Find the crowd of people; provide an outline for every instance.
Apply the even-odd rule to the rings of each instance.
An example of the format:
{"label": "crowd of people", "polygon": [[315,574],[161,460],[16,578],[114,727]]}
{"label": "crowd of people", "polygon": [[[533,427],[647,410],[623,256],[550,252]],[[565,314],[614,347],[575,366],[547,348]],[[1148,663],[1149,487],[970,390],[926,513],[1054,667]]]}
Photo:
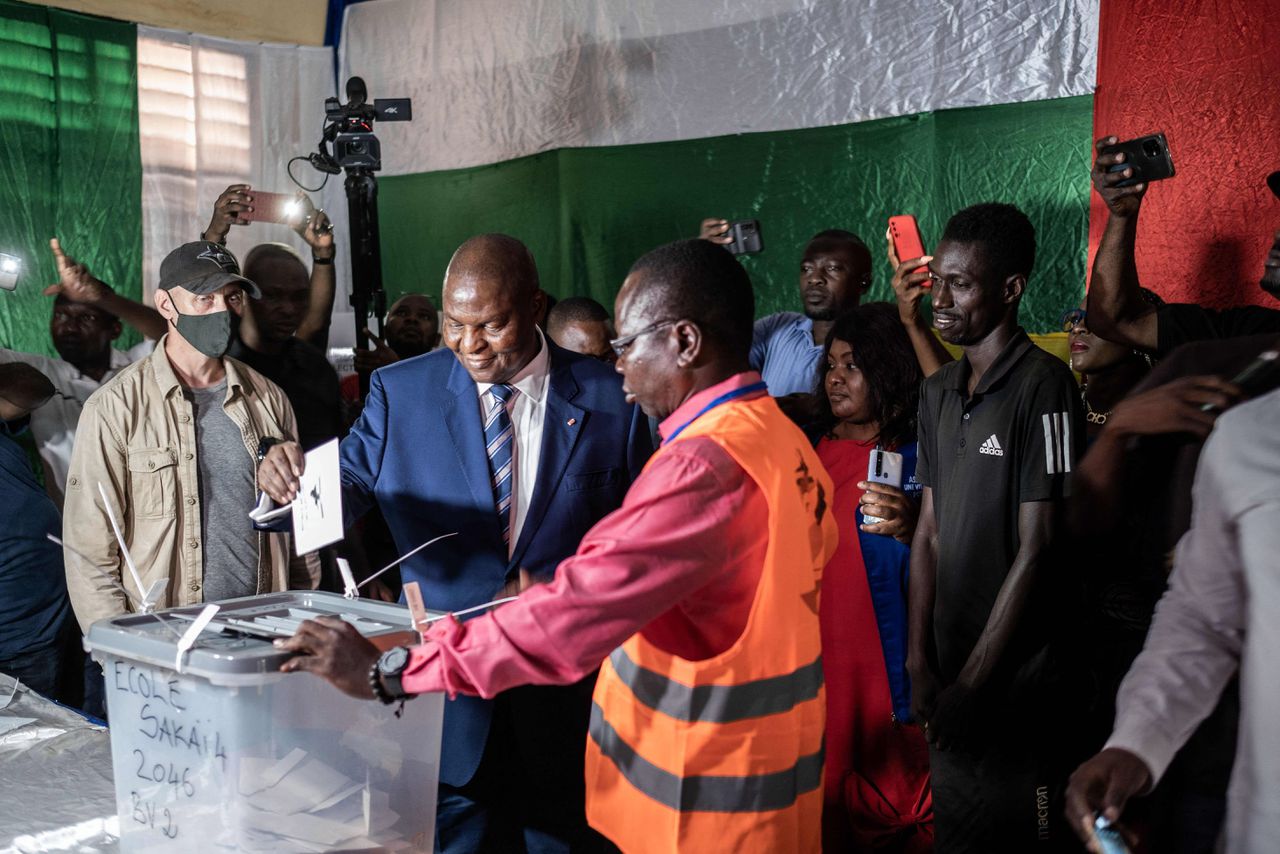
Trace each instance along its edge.
{"label": "crowd of people", "polygon": [[[49,288],[54,358],[0,349],[0,658],[0,670],[46,696],[104,718],[102,675],[79,645],[91,622],[129,612],[144,599],[169,608],[287,589],[340,589],[335,562],[345,556],[361,577],[435,534],[458,532],[366,589],[391,602],[413,580],[430,608],[456,612],[508,595],[518,598],[473,619],[438,621],[418,646],[381,653],[341,620],[307,621],[285,646],[295,653],[283,669],[316,673],[353,696],[395,704],[425,692],[447,692],[435,842],[439,851],[1016,852],[1094,847],[1098,821],[1116,823],[1138,852],[1266,851],[1280,830],[1280,751],[1268,723],[1280,697],[1275,671],[1280,447],[1271,428],[1280,409],[1280,309],[1167,303],[1140,282],[1134,252],[1145,192],[1101,139],[1091,176],[1108,214],[1085,300],[1062,308],[1070,365],[1037,346],[1019,324],[1019,301],[1035,285],[1036,228],[1020,209],[993,201],[955,212],[929,256],[887,259],[895,301],[865,301],[877,264],[869,245],[849,230],[823,229],[799,250],[799,310],[757,318],[751,280],[729,252],[725,219],[641,256],[621,285],[613,312],[584,296],[551,301],[529,248],[509,235],[479,234],[456,249],[444,276],[440,312],[427,294],[402,295],[345,379],[326,360],[337,245],[322,211],[303,228],[312,264],[284,244],[259,244],[239,263],[224,242],[254,201],[251,186],[229,186],[201,237],[165,257],[152,307],[126,299],[51,241],[60,281]],[[347,537],[333,547],[295,557],[288,527],[256,525],[248,515],[263,494],[281,505],[296,498],[306,450],[338,437]],[[109,514],[114,511],[141,575],[141,590],[123,566]],[[1260,283],[1280,299],[1280,231]],[[145,338],[136,348],[115,348],[126,323]]]}

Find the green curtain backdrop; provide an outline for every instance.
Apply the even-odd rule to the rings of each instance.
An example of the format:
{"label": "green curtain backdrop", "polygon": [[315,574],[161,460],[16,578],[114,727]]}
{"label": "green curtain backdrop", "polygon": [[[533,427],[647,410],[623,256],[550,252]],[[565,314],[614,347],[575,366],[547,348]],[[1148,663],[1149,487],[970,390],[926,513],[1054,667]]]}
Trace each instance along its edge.
{"label": "green curtain backdrop", "polygon": [[[52,301],[40,292],[57,278],[47,241],[57,235],[66,250],[124,295],[139,297],[142,249],[136,65],[136,31],[133,25],[46,8],[0,0],[0,89],[4,94],[5,116],[0,122],[0,252],[19,256],[25,262],[16,292],[0,292],[0,346],[53,355],[48,329]],[[128,328],[120,344],[136,343],[138,335]]]}
{"label": "green curtain backdrop", "polygon": [[798,309],[796,286],[800,249],[813,232],[835,227],[852,230],[869,243],[877,262],[872,298],[891,298],[883,236],[890,214],[915,213],[929,248],[937,239],[948,215],[969,204],[994,200],[1017,203],[1038,228],[1039,260],[1023,305],[1023,323],[1034,333],[1056,328],[1061,311],[1083,295],[1087,235],[1092,96],[939,112],[832,127],[655,144],[560,150],[489,166],[380,179],[379,205],[385,286],[390,297],[416,290],[438,296],[443,272],[452,251],[464,238],[486,231],[504,231],[525,240],[537,257],[544,288],[558,297],[587,294],[609,306],[630,264],[642,253],[665,241],[696,235],[701,218],[760,219],[766,251],[743,260],[757,287],[758,314]]}

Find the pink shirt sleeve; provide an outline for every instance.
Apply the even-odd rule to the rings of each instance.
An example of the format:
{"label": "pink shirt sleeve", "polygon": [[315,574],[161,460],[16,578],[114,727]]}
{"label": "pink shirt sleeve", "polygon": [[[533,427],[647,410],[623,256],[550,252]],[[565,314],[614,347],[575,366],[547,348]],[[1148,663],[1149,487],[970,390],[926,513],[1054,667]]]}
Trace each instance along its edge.
{"label": "pink shirt sleeve", "polygon": [[597,523],[583,540],[577,553],[560,564],[553,582],[526,590],[518,600],[471,621],[441,620],[428,633],[426,643],[414,648],[401,685],[410,693],[441,691],[489,697],[523,684],[571,684],[592,671],[621,643],[684,598],[736,569],[725,555],[758,553],[754,546],[765,537],[763,526],[743,524],[768,514],[763,494],[742,468],[711,439],[693,438],[681,441],[658,456],[632,486],[621,508]]}

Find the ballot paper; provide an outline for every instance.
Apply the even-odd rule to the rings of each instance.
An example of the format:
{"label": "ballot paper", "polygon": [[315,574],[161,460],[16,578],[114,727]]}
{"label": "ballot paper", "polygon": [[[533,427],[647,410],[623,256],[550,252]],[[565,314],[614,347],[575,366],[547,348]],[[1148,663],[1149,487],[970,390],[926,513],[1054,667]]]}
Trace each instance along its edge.
{"label": "ballot paper", "polygon": [[409,842],[392,829],[401,816],[391,808],[389,795],[366,780],[354,780],[298,747],[279,760],[245,757],[240,760],[235,847],[243,851],[318,851],[375,849],[394,851],[409,847]]}
{"label": "ballot paper", "polygon": [[295,552],[299,557],[342,539],[344,532],[339,461],[338,440],[334,439],[306,453],[306,461],[297,496],[291,504]]}

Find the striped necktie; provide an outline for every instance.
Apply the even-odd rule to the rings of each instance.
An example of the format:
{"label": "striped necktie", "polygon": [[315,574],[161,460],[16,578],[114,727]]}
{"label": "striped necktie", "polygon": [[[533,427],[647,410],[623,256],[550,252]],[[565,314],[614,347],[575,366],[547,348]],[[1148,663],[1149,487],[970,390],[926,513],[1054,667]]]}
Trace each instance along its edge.
{"label": "striped necktie", "polygon": [[493,489],[495,508],[499,518],[504,544],[510,546],[511,506],[512,501],[514,433],[512,421],[508,409],[508,404],[516,392],[515,388],[508,384],[494,384],[488,390],[494,402],[485,419],[484,433]]}

